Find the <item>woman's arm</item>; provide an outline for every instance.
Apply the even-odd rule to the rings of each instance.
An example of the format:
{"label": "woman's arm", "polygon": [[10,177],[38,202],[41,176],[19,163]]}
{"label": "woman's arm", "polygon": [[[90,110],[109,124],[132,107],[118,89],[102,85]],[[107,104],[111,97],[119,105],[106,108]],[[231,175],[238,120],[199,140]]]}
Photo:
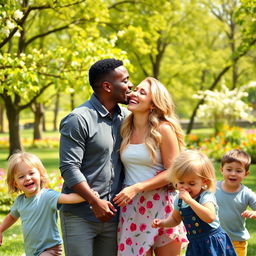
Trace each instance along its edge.
{"label": "woman's arm", "polygon": [[125,188],[114,198],[114,202],[119,206],[125,206],[137,194],[143,191],[150,191],[164,186],[170,183],[170,179],[168,173],[166,169],[170,167],[174,158],[179,155],[179,148],[178,141],[176,135],[171,126],[166,123],[161,123],[159,129],[162,139],[160,146],[161,157],[165,170],[162,171],[156,176],[141,182],[135,184]]}
{"label": "woman's arm", "polygon": [[4,219],[0,226],[0,247],[2,244],[2,233],[14,224],[17,220],[16,218],[15,218],[9,213]]}

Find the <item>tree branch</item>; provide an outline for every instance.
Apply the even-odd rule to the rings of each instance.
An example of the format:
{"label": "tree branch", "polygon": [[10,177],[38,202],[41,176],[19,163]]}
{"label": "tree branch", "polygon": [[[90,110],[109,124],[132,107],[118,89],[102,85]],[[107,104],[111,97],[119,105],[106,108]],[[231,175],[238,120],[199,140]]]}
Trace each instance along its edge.
{"label": "tree branch", "polygon": [[[86,20],[87,19],[82,18],[84,19],[79,19],[71,22],[71,23],[65,25],[58,28],[53,29],[41,34],[35,36],[31,38],[25,42],[25,46],[26,46],[32,42],[37,39],[48,35],[62,30],[66,29],[70,27],[70,25],[74,24],[78,24],[83,22],[86,21]],[[87,20],[87,21],[91,21],[89,20]]]}
{"label": "tree branch", "polygon": [[125,1],[121,1],[113,4],[108,7],[108,9],[118,8],[116,7],[119,5],[120,5],[128,3],[135,4],[136,3],[135,0],[123,0]]}
{"label": "tree branch", "polygon": [[[22,27],[26,20],[28,16],[31,11],[38,10],[50,9],[53,7],[50,5],[44,5],[40,6],[30,6],[24,11],[24,15],[20,21],[16,21],[17,23],[17,25]],[[18,29],[18,27],[15,27],[6,38],[5,37],[1,43],[0,41],[0,49],[7,43],[9,42],[14,35]],[[85,0],[80,0],[82,1],[79,1],[65,5],[61,6],[56,7],[58,8],[64,8],[79,4],[83,2],[85,2]]]}
{"label": "tree branch", "polygon": [[35,96],[26,104],[19,107],[20,111],[29,107],[33,104],[36,100],[49,86],[53,84],[53,82],[49,82],[48,84],[41,88]]}

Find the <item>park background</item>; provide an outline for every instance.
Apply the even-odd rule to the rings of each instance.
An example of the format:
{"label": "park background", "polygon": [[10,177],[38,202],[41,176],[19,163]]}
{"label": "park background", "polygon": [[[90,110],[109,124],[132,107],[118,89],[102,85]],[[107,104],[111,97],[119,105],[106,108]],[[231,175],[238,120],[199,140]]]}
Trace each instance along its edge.
{"label": "park background", "polygon": [[[219,160],[224,152],[232,148],[241,148],[251,154],[253,162],[250,175],[245,180],[245,184],[255,191],[256,165],[256,131],[255,127],[256,115],[256,0],[157,0],[59,0],[7,0],[0,2],[0,178],[0,222],[8,211],[14,197],[8,194],[5,182],[6,161],[9,155],[17,150],[26,150],[39,156],[46,167],[50,176],[48,187],[60,190],[62,182],[58,168],[58,155],[59,137],[58,128],[60,120],[75,107],[87,100],[92,92],[88,82],[88,70],[92,63],[103,58],[117,58],[123,60],[130,73],[131,80],[135,86],[148,75],[158,78],[168,89],[174,99],[177,113],[181,120],[186,138],[187,147],[199,149],[206,153],[214,162],[218,179],[220,179],[219,168]],[[0,256],[14,255],[19,256],[24,254],[20,224],[18,223],[5,233],[3,245],[0,249]],[[256,247],[255,221],[248,219],[247,224],[252,237],[249,241],[249,256],[255,255]]]}

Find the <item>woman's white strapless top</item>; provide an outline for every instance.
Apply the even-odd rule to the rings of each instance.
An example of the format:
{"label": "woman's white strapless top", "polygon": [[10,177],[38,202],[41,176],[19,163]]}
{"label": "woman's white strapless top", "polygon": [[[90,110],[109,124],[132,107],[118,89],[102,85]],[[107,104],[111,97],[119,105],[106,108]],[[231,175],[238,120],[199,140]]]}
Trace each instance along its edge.
{"label": "woman's white strapless top", "polygon": [[157,159],[156,163],[153,163],[152,158],[151,160],[150,154],[145,144],[128,144],[128,145],[125,149],[121,155],[121,159],[123,163],[125,171],[125,176],[124,185],[132,185],[136,183],[141,182],[150,178],[154,177],[158,171],[160,171],[164,170],[163,164],[162,163],[161,154],[159,148],[157,151]]}

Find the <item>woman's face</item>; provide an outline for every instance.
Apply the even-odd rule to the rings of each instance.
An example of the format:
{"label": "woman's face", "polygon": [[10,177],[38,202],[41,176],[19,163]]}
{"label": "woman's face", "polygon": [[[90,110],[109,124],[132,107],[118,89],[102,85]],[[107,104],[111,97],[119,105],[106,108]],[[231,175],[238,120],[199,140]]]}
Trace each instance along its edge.
{"label": "woman's face", "polygon": [[128,108],[131,112],[148,112],[153,109],[152,96],[151,92],[151,88],[150,84],[146,81],[143,81],[131,92],[129,101]]}

